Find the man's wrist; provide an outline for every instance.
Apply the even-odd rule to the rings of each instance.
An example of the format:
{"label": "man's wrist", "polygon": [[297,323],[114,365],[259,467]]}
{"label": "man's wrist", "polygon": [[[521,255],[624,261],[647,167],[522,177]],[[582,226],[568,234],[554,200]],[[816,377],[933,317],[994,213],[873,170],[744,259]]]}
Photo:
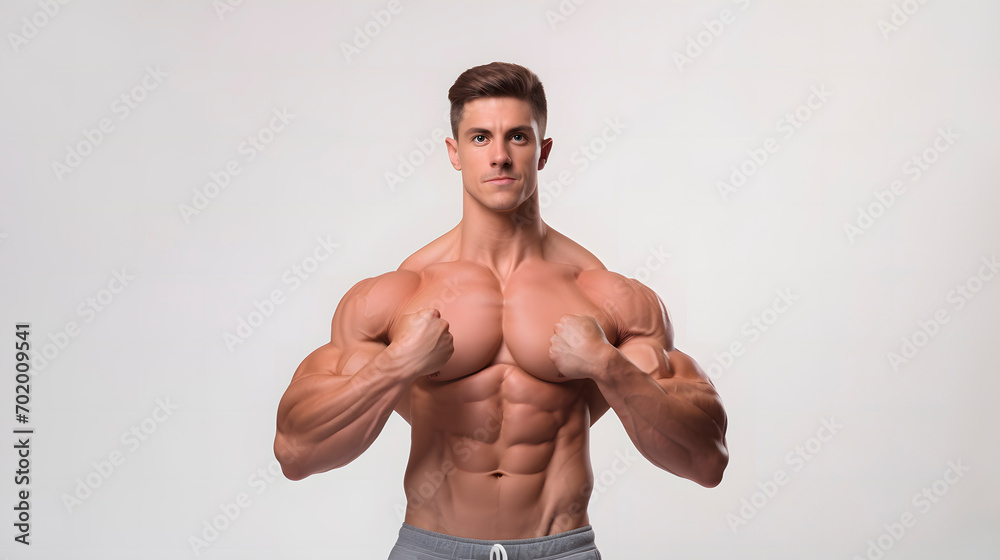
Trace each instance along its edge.
{"label": "man's wrist", "polygon": [[596,361],[600,366],[595,368],[590,377],[597,383],[607,385],[612,384],[617,380],[619,380],[628,360],[616,347],[609,343],[604,346],[601,354],[601,358]]}
{"label": "man's wrist", "polygon": [[402,381],[410,381],[416,377],[412,373],[413,367],[408,367],[407,360],[399,356],[398,349],[391,344],[373,358],[372,363],[375,368],[385,376]]}
{"label": "man's wrist", "polygon": [[617,348],[609,344],[605,356],[601,361],[607,365],[592,376],[593,380],[603,389],[609,389],[613,390],[628,380],[636,373],[642,373],[642,371]]}

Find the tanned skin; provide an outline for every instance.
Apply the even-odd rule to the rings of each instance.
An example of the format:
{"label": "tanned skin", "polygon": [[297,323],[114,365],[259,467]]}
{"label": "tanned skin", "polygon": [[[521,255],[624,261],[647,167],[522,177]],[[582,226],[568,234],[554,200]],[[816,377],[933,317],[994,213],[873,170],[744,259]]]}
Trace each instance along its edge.
{"label": "tanned skin", "polygon": [[590,252],[544,223],[539,214],[537,172],[543,168],[552,146],[527,102],[512,98],[477,98],[465,104],[456,139],[446,139],[450,160],[463,179],[463,217],[459,224],[406,259],[397,270],[360,281],[348,291],[334,312],[331,341],[309,354],[297,369],[278,407],[275,453],[287,478],[297,480],[349,464],[372,444],[394,410],[411,425],[412,444],[403,486],[408,500],[405,522],[423,529],[461,537],[491,540],[534,538],[588,525],[587,505],[593,484],[588,429],[611,408],[642,455],[660,468],[709,488],[718,485],[728,462],[725,409],[712,383],[695,361],[674,347],[672,328],[660,297],[639,282],[609,271]]}

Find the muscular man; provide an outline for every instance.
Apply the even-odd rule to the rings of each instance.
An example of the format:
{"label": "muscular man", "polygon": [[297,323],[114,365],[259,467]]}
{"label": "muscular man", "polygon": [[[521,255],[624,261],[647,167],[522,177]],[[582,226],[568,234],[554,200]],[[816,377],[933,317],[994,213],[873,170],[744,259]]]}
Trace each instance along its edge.
{"label": "muscular man", "polygon": [[658,467],[707,487],[717,486],[727,465],[726,414],[712,383],[691,358],[674,348],[672,328],[660,297],[638,281],[608,271],[593,254],[547,225],[539,216],[538,174],[552,149],[552,139],[545,139],[546,103],[542,85],[534,73],[516,64],[494,63],[465,71],[449,91],[453,137],[446,140],[449,156],[463,183],[463,216],[455,227],[411,255],[394,271],[360,281],[346,293],[333,315],[331,341],[311,353],[297,369],[278,407],[275,453],[286,476],[294,480],[347,465],[371,445],[394,410],[411,425],[412,442],[404,483],[407,505],[404,523],[389,559],[474,558],[599,558],[586,510],[593,484],[588,428],[611,407],[641,454]]}

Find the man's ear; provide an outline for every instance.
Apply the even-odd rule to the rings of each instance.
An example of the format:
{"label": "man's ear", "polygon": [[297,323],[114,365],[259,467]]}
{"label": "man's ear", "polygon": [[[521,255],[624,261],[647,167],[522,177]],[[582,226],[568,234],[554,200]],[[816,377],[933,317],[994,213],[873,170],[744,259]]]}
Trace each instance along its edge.
{"label": "man's ear", "polygon": [[449,137],[445,139],[446,144],[448,151],[449,158],[454,169],[461,171],[461,164],[458,153],[457,148],[457,141]]}
{"label": "man's ear", "polygon": [[540,157],[538,164],[538,169],[539,171],[543,169],[546,163],[550,153],[552,146],[552,138],[547,139],[543,140],[541,148]]}

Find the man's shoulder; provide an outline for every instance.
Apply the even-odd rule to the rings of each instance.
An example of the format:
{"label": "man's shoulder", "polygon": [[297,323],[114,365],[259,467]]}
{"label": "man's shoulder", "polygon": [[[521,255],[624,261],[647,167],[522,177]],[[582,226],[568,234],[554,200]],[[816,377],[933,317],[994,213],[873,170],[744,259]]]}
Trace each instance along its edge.
{"label": "man's shoulder", "polygon": [[654,290],[637,280],[612,271],[595,269],[582,271],[578,277],[578,285],[598,307],[602,309],[617,326],[621,335],[627,337],[638,335],[656,335],[669,333],[671,329],[665,306]]}
{"label": "man's shoulder", "polygon": [[606,267],[594,254],[575,241],[547,225],[547,231],[544,246],[545,260],[573,266],[584,272],[593,271],[600,271],[607,272]]}
{"label": "man's shoulder", "polygon": [[548,237],[547,259],[573,266],[578,269],[576,280],[577,284],[592,301],[611,315],[612,319],[623,326],[639,321],[647,320],[652,315],[660,314],[662,304],[655,292],[637,280],[609,270],[598,258],[581,245],[551,228]]}
{"label": "man's shoulder", "polygon": [[601,301],[595,303],[612,305],[621,312],[626,307],[634,311],[648,307],[658,300],[658,296],[649,288],[636,279],[627,277],[623,274],[605,269],[581,270],[578,276],[577,283],[585,292],[592,294]]}
{"label": "man's shoulder", "polygon": [[420,274],[406,270],[395,270],[361,280],[349,289],[342,299],[334,315],[333,326],[335,333],[339,326],[357,329],[368,338],[373,339],[383,338],[402,305],[416,292],[420,282]]}
{"label": "man's shoulder", "polygon": [[380,334],[384,334],[403,306],[416,292],[420,286],[423,270],[432,264],[448,260],[448,253],[453,245],[450,241],[454,229],[440,236],[407,257],[397,269],[364,279],[356,283],[345,295],[341,303],[348,321],[354,321]]}
{"label": "man's shoulder", "polygon": [[406,258],[400,265],[396,272],[406,272],[418,274],[432,264],[455,260],[456,256],[454,253],[456,245],[454,240],[457,232],[457,227],[441,235],[425,245]]}

